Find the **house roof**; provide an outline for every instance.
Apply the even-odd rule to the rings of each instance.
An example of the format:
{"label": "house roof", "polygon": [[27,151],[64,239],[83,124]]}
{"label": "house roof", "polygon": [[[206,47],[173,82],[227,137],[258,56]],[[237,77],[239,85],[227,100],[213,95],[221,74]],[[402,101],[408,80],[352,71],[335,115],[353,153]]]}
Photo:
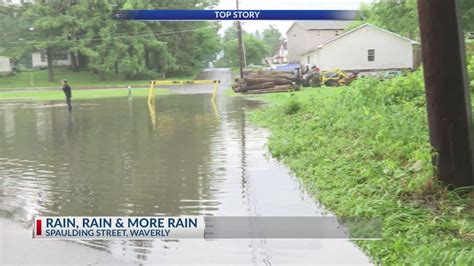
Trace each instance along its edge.
{"label": "house roof", "polygon": [[302,55],[303,55],[322,48],[326,45],[344,37],[363,28],[368,27],[370,27],[390,34],[410,42],[412,44],[419,44],[419,43],[415,41],[402,36],[379,27],[373,25],[368,23],[366,23],[362,25],[333,38],[315,46],[303,52]]}
{"label": "house roof", "polygon": [[306,30],[341,30],[347,28],[351,23],[352,25],[353,21],[343,20],[318,20],[316,21],[295,21],[286,32],[287,33],[297,24],[301,26]]}

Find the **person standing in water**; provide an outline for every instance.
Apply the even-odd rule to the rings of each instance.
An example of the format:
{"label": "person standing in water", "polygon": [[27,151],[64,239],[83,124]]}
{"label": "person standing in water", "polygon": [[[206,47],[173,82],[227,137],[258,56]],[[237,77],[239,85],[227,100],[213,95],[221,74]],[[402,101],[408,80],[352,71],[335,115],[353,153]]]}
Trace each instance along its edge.
{"label": "person standing in water", "polygon": [[62,85],[61,89],[62,89],[65,95],[67,104],[68,106],[68,110],[71,111],[72,111],[71,99],[72,95],[71,88],[68,84],[68,81],[65,79],[62,80]]}

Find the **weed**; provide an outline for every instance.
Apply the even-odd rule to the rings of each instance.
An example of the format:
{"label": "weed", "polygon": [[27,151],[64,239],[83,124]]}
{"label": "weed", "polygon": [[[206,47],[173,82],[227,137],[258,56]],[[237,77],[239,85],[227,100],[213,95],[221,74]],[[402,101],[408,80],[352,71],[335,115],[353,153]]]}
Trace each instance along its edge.
{"label": "weed", "polygon": [[264,98],[275,104],[252,114],[252,120],[271,129],[272,133],[268,145],[273,155],[288,165],[311,189],[317,199],[339,216],[383,217],[383,241],[355,241],[376,263],[391,264],[443,265],[447,264],[474,265],[474,212],[474,188],[470,187],[449,191],[434,178],[431,163],[432,149],[429,142],[422,73],[418,71],[407,76],[384,81],[364,79],[353,82],[350,86],[334,89],[312,89],[292,94],[265,95]]}

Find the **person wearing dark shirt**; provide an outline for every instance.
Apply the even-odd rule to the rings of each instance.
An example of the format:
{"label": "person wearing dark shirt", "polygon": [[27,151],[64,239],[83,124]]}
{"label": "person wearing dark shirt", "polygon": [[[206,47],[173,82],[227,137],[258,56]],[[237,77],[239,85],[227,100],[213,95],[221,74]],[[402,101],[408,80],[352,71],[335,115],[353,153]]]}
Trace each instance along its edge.
{"label": "person wearing dark shirt", "polygon": [[68,84],[68,81],[64,79],[63,81],[62,79],[62,87],[61,87],[65,95],[67,104],[68,106],[68,110],[71,111],[72,111],[71,99],[72,95],[71,88]]}

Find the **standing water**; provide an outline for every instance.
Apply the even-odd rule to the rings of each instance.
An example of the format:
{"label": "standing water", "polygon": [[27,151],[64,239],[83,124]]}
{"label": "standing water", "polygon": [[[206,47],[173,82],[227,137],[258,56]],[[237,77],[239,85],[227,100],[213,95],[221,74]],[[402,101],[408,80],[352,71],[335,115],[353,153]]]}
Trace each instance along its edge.
{"label": "standing water", "polygon": [[[166,215],[241,216],[324,216],[323,210],[305,191],[288,169],[270,157],[266,150],[265,143],[268,132],[248,122],[246,113],[257,106],[256,102],[237,97],[220,97],[216,106],[212,105],[209,94],[184,94],[157,97],[155,107],[148,107],[145,98],[116,98],[75,102],[72,114],[62,106],[25,103],[0,105],[0,219],[30,228],[33,215],[54,216],[145,216]],[[347,240],[279,240],[198,240],[112,241],[76,241],[67,243],[96,252],[128,263],[243,263],[247,264],[298,263],[370,263],[364,254]],[[14,262],[19,254],[5,252],[5,258]],[[42,263],[52,262],[53,257],[42,257]]]}

